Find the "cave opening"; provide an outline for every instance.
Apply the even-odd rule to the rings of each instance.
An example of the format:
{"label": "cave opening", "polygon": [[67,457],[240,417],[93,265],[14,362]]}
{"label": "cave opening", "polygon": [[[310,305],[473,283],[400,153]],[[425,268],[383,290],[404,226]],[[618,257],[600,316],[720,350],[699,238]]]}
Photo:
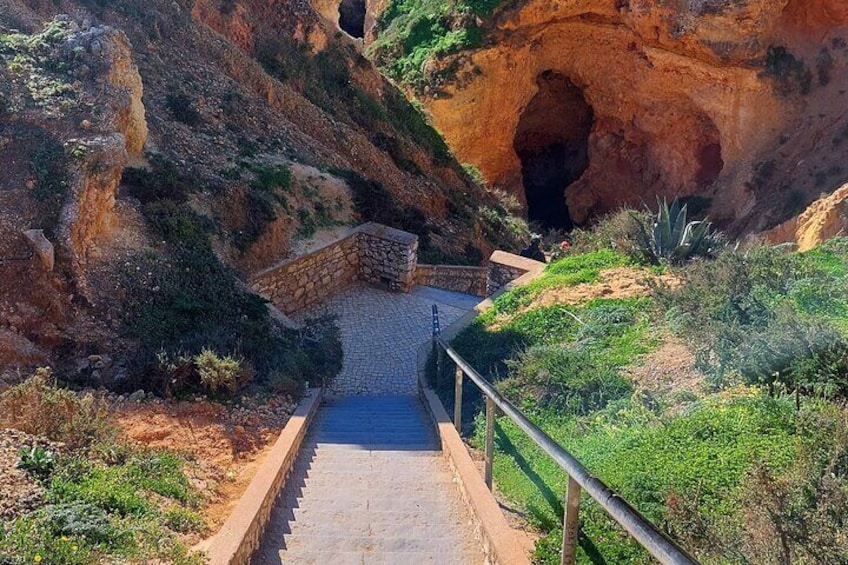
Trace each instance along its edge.
{"label": "cave opening", "polygon": [[366,0],[342,0],[339,6],[339,27],[349,35],[355,38],[364,38],[365,33],[366,5]]}
{"label": "cave opening", "polygon": [[537,78],[539,90],[522,113],[514,140],[514,148],[521,162],[523,183],[527,205],[528,219],[546,229],[570,230],[574,227],[565,198],[565,189],[580,178],[589,165],[589,138],[594,122],[594,113],[584,96],[583,91],[566,76],[554,71],[546,71]]}

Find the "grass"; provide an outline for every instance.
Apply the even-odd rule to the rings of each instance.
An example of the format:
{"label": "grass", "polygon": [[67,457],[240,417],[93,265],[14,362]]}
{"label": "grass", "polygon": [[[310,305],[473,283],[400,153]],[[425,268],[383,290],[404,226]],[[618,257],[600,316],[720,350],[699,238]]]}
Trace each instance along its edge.
{"label": "grass", "polygon": [[370,54],[387,74],[396,80],[420,91],[427,85],[450,75],[450,71],[437,77],[427,75],[424,70],[429,62],[462,51],[482,46],[484,30],[476,21],[488,18],[502,2],[498,0],[460,0],[456,2],[447,2],[443,0],[393,0],[381,15],[378,22],[378,39],[370,49]]}
{"label": "grass", "polygon": [[[847,314],[845,286],[848,275],[848,239],[834,239],[803,255],[769,247],[724,251],[717,259],[699,261],[673,271],[683,282],[677,289],[656,288],[650,296],[622,300],[594,299],[575,305],[528,306],[539,292],[596,281],[603,268],[632,264],[626,255],[592,243],[610,238],[605,234],[580,234],[593,250],[552,263],[536,283],[507,293],[452,341],[455,349],[561,445],[659,527],[668,532],[703,563],[839,563],[848,557],[835,516],[848,512],[848,477],[840,469],[848,448],[848,414],[844,407],[847,351],[838,337],[828,349],[792,349],[787,334],[815,346],[816,340],[789,330],[808,328],[816,337],[845,335]],[[771,360],[785,358],[800,389],[761,387],[757,378],[740,385],[731,380],[721,383],[711,393],[646,391],[628,379],[625,369],[653,350],[668,331],[683,340],[699,338],[704,352],[717,351],[760,335],[775,348]],[[496,428],[495,484],[501,495],[543,533],[534,553],[534,563],[558,564],[566,474],[512,423],[502,417]],[[651,557],[584,494],[578,563],[652,563]],[[484,425],[479,394],[471,386],[464,390],[465,429],[474,445],[482,448]],[[453,396],[450,366],[433,383],[450,410]],[[748,360],[757,350],[743,347],[739,359]]]}
{"label": "grass", "polygon": [[632,264],[631,260],[626,256],[610,249],[601,249],[590,253],[568,256],[549,264],[544,273],[541,277],[524,286],[512,290],[495,299],[495,306],[484,315],[487,322],[497,316],[508,316],[528,305],[545,290],[571,287],[580,284],[597,282],[603,270]]}
{"label": "grass", "polygon": [[91,565],[107,562],[147,562],[160,560],[180,565],[199,564],[201,557],[191,555],[181,542],[179,534],[203,529],[203,523],[196,511],[202,496],[191,483],[186,472],[190,464],[184,456],[170,451],[143,449],[116,441],[115,431],[107,422],[104,406],[90,395],[80,395],[54,385],[47,370],[41,369],[32,377],[0,394],[0,426],[13,428],[66,443],[61,453],[45,453],[43,459],[50,459],[50,465],[42,465],[37,476],[44,489],[44,504],[37,510],[0,523],[0,563],[15,565],[41,562],[60,565]]}
{"label": "grass", "polygon": [[[565,418],[549,413],[537,417],[537,422],[559,443],[575,455],[591,470],[655,523],[670,526],[678,533],[688,525],[674,522],[673,507],[682,498],[695,505],[700,518],[711,523],[732,522],[742,507],[738,492],[748,471],[757,463],[764,462],[774,470],[786,469],[796,454],[796,444],[804,439],[795,432],[797,417],[792,402],[785,399],[772,399],[756,394],[728,400],[712,398],[693,406],[683,415],[664,420],[637,401],[627,399],[586,419]],[[561,499],[566,485],[566,475],[511,423],[501,421],[499,425],[495,474],[498,490],[510,500],[518,502],[535,524],[557,536],[562,513]],[[584,502],[582,531],[608,563],[651,563],[645,552],[614,526],[603,510],[587,498]],[[558,563],[558,557],[545,543],[537,554],[541,563]],[[583,542],[578,562],[591,563],[587,544]],[[475,441],[480,445],[482,431],[479,425]]]}
{"label": "grass", "polygon": [[40,562],[55,564],[82,565],[101,563],[107,560],[133,561],[160,558],[176,564],[201,563],[199,556],[191,556],[177,536],[192,528],[202,528],[202,522],[192,508],[200,499],[200,494],[190,485],[184,469],[186,460],[175,454],[163,451],[131,451],[129,458],[124,461],[108,463],[94,459],[81,452],[60,458],[52,477],[46,485],[46,504],[34,512],[3,524],[0,539],[0,560],[14,564]]}

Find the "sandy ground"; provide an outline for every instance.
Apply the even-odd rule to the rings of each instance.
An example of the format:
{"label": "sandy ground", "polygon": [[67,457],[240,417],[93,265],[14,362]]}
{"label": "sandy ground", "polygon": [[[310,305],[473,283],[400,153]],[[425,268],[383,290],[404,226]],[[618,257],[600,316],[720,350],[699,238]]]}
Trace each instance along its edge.
{"label": "sandy ground", "polygon": [[601,271],[599,282],[579,284],[575,286],[549,289],[540,293],[526,309],[530,309],[557,304],[566,304],[575,305],[597,298],[622,299],[645,295],[649,293],[648,280],[664,283],[675,287],[679,283],[678,279],[672,275],[653,275],[646,271],[630,267],[619,267]]}
{"label": "sandy ground", "polygon": [[228,407],[208,401],[176,402],[155,401],[138,403],[124,402],[114,410],[112,419],[127,439],[147,447],[172,449],[186,454],[197,463],[189,470],[195,486],[199,488],[206,498],[202,511],[208,526],[207,536],[216,533],[252,479],[294,409],[294,404],[287,398],[272,398],[265,403],[249,402],[239,407]]}

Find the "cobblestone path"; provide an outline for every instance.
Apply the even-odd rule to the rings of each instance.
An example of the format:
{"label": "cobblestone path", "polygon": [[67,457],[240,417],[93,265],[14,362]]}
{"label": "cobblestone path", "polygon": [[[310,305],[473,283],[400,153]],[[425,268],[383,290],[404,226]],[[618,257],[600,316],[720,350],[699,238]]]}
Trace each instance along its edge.
{"label": "cobblestone path", "polygon": [[362,283],[358,284],[299,314],[297,320],[328,313],[337,315],[344,352],[343,368],[332,385],[330,393],[341,395],[359,394],[412,393],[417,392],[417,354],[419,346],[431,338],[432,304],[438,304],[443,329],[472,309],[481,300],[475,297],[420,286],[408,294],[390,293]]}

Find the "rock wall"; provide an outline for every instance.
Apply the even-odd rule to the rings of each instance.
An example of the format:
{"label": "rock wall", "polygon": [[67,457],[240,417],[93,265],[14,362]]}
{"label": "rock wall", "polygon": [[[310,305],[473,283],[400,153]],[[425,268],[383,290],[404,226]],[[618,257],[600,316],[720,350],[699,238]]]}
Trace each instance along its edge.
{"label": "rock wall", "polygon": [[820,199],[815,202],[799,216],[780,225],[765,234],[766,239],[772,243],[782,243],[795,242],[798,246],[798,251],[804,252],[813,249],[828,239],[839,236],[844,236],[848,230],[848,183],[830,195]]}
{"label": "rock wall", "polygon": [[416,269],[416,284],[481,297],[487,296],[487,278],[489,269],[485,267],[473,267],[442,265],[429,265],[419,264]]}
{"label": "rock wall", "polygon": [[375,223],[368,223],[359,228],[360,269],[359,275],[362,280],[375,284],[384,285],[391,291],[402,292],[409,292],[415,284],[415,273],[417,262],[418,239],[415,235]]}
{"label": "rock wall", "polygon": [[544,264],[524,257],[501,251],[495,251],[490,258],[487,277],[487,283],[486,296],[491,296],[511,282],[530,272],[536,272],[544,269]]}
{"label": "rock wall", "polygon": [[291,314],[307,307],[325,297],[341,290],[357,279],[360,265],[358,234],[354,234],[314,252],[287,262],[258,274],[252,281],[253,289],[269,299],[285,314]]}
{"label": "rock wall", "polygon": [[350,235],[313,252],[286,262],[260,273],[253,278],[251,286],[255,291],[271,300],[281,311],[288,315],[303,309],[347,287],[357,279],[383,286],[392,291],[407,292],[414,286],[417,261],[418,238],[414,235],[374,223],[368,223],[359,227]]}
{"label": "rock wall", "polygon": [[74,149],[82,156],[72,171],[71,180],[71,193],[61,213],[59,231],[60,247],[70,261],[78,286],[82,288],[86,286],[86,265],[89,245],[97,235],[105,229],[115,205],[115,198],[127,157],[125,148],[126,144],[124,135],[115,133],[109,136],[95,138],[82,142],[74,142]]}

